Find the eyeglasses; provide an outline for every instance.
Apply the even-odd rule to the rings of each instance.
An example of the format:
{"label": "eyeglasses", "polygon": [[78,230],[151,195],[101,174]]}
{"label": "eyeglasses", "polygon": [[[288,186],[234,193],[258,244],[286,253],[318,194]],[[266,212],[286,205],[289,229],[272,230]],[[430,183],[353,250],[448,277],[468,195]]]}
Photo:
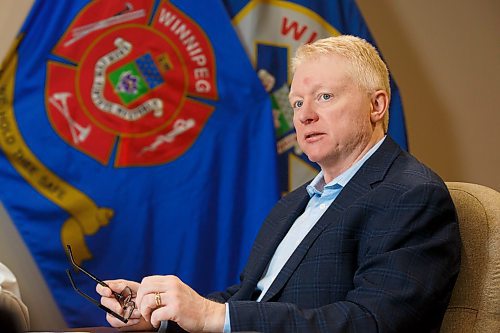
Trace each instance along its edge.
{"label": "eyeglasses", "polygon": [[114,291],[103,281],[77,264],[74,259],[70,245],[66,245],[67,247],[67,254],[73,267],[79,271],[85,274],[97,283],[103,286],[108,288],[112,291],[113,295],[118,301],[122,307],[123,311],[123,315],[120,315],[103,305],[98,301],[85,293],[79,289],[76,285],[74,281],[71,273],[69,269],[65,269],[73,288],[76,292],[91,302],[98,307],[120,320],[126,324],[132,313],[135,308],[135,302],[131,300],[135,296],[130,288],[131,287],[126,286],[120,293]]}

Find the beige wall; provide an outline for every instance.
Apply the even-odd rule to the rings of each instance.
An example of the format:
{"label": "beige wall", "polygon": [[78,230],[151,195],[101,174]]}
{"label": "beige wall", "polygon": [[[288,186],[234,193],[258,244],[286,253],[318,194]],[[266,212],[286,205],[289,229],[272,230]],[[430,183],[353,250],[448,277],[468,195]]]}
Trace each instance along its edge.
{"label": "beige wall", "polygon": [[2,61],[23,22],[26,15],[34,1],[32,0],[0,0],[0,58]]}
{"label": "beige wall", "polygon": [[411,152],[435,170],[447,181],[459,181],[472,182],[488,186],[500,191],[500,0],[418,0],[356,0],[401,90],[405,112]]}

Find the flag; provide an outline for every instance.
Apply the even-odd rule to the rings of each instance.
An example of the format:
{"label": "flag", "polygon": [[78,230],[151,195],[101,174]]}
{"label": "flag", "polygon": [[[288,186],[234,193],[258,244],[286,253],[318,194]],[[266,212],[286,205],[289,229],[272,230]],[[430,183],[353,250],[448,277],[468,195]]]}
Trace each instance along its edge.
{"label": "flag", "polygon": [[[49,1],[37,0],[34,4],[12,49],[2,64],[0,79],[0,198],[35,260],[69,326],[74,327],[105,325],[105,313],[73,291],[65,271],[69,266],[64,245],[71,244],[77,262],[101,279],[121,278],[139,281],[145,276],[155,274],[175,274],[202,294],[223,288],[236,282],[261,223],[279,196],[271,103],[242,46],[221,1],[93,0]],[[76,271],[73,275],[78,288],[97,298],[94,281]]]}
{"label": "flag", "polygon": [[[272,101],[278,155],[278,163],[281,193],[287,193],[317,175],[318,166],[310,162],[297,145],[296,137],[292,121],[293,112],[288,102],[289,86],[291,82],[291,76],[288,69],[290,60],[299,46],[321,38],[343,34],[358,36],[377,46],[354,0],[293,0],[289,1],[269,0],[224,0],[225,5],[232,18],[233,23],[248,54],[254,67],[269,93]],[[402,103],[399,91],[393,78],[391,78],[392,99],[390,105],[390,118],[388,132],[403,149],[408,149]]]}

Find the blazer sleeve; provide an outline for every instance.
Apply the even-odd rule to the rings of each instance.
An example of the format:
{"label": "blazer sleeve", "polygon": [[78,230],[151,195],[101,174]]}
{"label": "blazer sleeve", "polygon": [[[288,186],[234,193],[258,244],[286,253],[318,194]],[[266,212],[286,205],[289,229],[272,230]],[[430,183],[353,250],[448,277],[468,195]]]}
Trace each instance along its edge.
{"label": "blazer sleeve", "polygon": [[286,332],[426,332],[438,330],[459,270],[460,260],[460,240],[455,209],[448,191],[442,182],[428,182],[408,188],[398,188],[395,183],[382,186],[376,191],[377,195],[366,197],[361,210],[364,222],[364,230],[360,235],[358,253],[358,264],[354,274],[353,286],[344,299],[316,308],[302,308],[293,303],[273,302],[229,301],[231,331]]}
{"label": "blazer sleeve", "polygon": [[241,284],[237,284],[229,287],[224,291],[215,292],[207,295],[206,298],[220,303],[224,303],[228,301],[240,288]]}

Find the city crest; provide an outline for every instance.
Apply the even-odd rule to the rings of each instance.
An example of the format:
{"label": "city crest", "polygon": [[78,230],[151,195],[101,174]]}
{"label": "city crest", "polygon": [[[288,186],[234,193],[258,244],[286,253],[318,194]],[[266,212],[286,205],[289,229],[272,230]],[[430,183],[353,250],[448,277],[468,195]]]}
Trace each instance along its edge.
{"label": "city crest", "polygon": [[216,82],[215,61],[212,46],[202,29],[189,17],[167,1],[163,1],[155,8],[155,1],[100,1],[92,2],[81,10],[52,51],[53,57],[47,63],[46,103],[48,116],[54,129],[68,144],[104,164],[112,163],[118,167],[154,165],[166,163],[180,157],[195,142],[213,111],[213,106],[203,102],[218,99]]}

